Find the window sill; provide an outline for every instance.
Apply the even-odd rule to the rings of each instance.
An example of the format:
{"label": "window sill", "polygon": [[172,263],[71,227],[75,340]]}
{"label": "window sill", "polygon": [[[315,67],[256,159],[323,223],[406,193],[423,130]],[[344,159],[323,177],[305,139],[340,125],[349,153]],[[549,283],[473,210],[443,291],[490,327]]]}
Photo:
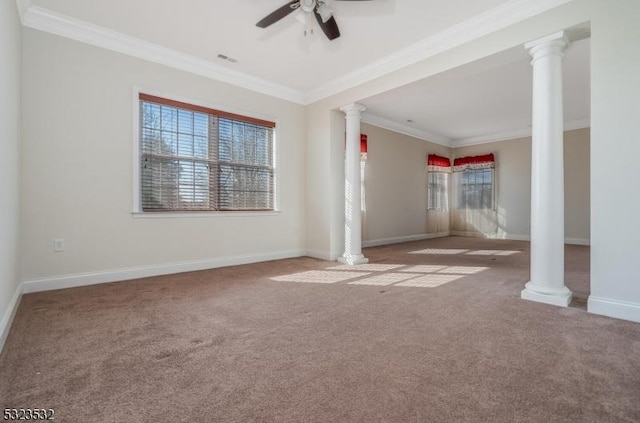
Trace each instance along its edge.
{"label": "window sill", "polygon": [[178,218],[184,219],[185,218],[211,218],[234,217],[253,217],[276,216],[281,214],[281,211],[278,210],[274,211],[261,211],[253,212],[231,211],[227,212],[221,211],[186,212],[132,212],[132,217],[135,219],[155,219]]}

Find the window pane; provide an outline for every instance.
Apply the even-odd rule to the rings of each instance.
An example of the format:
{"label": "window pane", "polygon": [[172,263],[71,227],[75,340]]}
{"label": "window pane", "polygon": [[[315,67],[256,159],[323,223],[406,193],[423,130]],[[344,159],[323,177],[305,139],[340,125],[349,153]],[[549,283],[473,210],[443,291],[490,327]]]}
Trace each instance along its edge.
{"label": "window pane", "polygon": [[209,120],[208,115],[200,113],[194,113],[194,135],[203,137],[207,137],[209,133]]}
{"label": "window pane", "polygon": [[173,107],[161,106],[161,129],[168,131],[177,132],[177,109]]}
{"label": "window pane", "polygon": [[142,209],[147,211],[186,210],[273,210],[274,201],[273,129],[253,123],[225,118],[188,109],[145,101],[140,101],[141,198]]}
{"label": "window pane", "polygon": [[159,130],[161,127],[161,119],[160,106],[156,104],[146,103],[142,103],[142,127],[147,128]]}
{"label": "window pane", "polygon": [[444,211],[448,209],[448,194],[447,181],[448,175],[443,172],[428,172],[428,209],[433,210]]}
{"label": "window pane", "polygon": [[458,208],[485,209],[493,209],[493,169],[472,169],[462,172],[459,176],[460,183],[459,190],[459,199]]}
{"label": "window pane", "polygon": [[178,156],[186,157],[190,157],[194,156],[193,140],[193,136],[189,134],[178,134]]}
{"label": "window pane", "polygon": [[193,112],[185,110],[178,109],[178,132],[188,134],[193,134]]}

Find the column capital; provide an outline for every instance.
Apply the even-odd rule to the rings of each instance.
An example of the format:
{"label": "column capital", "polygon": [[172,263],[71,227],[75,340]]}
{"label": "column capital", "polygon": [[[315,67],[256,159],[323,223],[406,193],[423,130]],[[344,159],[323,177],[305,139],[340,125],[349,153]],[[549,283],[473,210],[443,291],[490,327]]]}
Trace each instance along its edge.
{"label": "column capital", "polygon": [[344,112],[347,116],[360,116],[362,112],[366,111],[366,106],[356,103],[353,103],[340,107],[340,110]]}
{"label": "column capital", "polygon": [[551,55],[557,55],[562,57],[564,51],[570,42],[564,30],[559,32],[554,33],[533,41],[525,43],[524,48],[528,50],[533,59],[532,63],[541,58]]}

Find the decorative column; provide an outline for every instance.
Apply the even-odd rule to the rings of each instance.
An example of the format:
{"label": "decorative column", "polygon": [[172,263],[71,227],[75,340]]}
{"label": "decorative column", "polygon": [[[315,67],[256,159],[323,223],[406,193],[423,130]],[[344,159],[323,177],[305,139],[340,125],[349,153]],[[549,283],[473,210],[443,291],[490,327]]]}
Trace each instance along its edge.
{"label": "decorative column", "polygon": [[564,195],[562,61],[564,50],[569,43],[564,32],[560,32],[526,44],[525,47],[532,56],[533,76],[532,152],[531,197],[531,236],[530,279],[520,296],[524,299],[567,307],[573,295],[564,284]]}
{"label": "decorative column", "polygon": [[361,192],[360,153],[360,129],[361,113],[366,110],[365,106],[355,103],[340,107],[346,116],[346,148],[345,171],[345,250],[343,256],[338,259],[339,262],[351,265],[368,263],[368,259],[363,256],[362,251]]}

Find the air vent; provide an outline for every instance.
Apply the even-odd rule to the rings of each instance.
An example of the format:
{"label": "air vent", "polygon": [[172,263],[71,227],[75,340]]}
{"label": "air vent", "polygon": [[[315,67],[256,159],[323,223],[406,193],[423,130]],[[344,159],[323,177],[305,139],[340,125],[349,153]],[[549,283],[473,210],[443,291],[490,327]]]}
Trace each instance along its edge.
{"label": "air vent", "polygon": [[223,60],[233,63],[237,63],[239,61],[236,59],[223,54],[218,54],[217,57]]}

